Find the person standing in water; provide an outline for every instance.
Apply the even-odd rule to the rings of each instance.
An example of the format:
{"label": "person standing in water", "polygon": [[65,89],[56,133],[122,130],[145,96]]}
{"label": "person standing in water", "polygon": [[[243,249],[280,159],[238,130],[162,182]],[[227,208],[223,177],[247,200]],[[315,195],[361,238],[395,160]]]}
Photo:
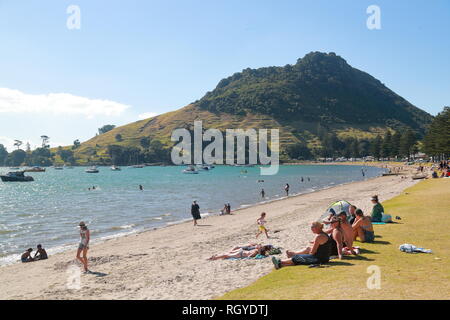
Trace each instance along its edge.
{"label": "person standing in water", "polygon": [[304,182],[304,178],[302,176],[301,178],[301,182]]}
{"label": "person standing in water", "polygon": [[260,193],[263,200],[264,198],[265,200],[265,192],[263,188]]}
{"label": "person standing in water", "polygon": [[[80,239],[81,237],[80,243],[78,249],[76,258],[83,264],[84,268],[84,272],[87,273],[88,271],[88,263],[87,254],[89,247],[90,236],[90,232],[85,223],[83,221],[79,223],[80,231]],[[81,257],[81,253],[83,253],[83,257]]]}
{"label": "person standing in water", "polygon": [[256,235],[256,239],[263,231],[268,239],[269,238],[268,233],[268,231],[265,226],[266,220],[265,221],[266,213],[264,212],[262,212],[260,218],[257,219],[258,228],[259,230],[257,234]]}
{"label": "person standing in water", "polygon": [[191,207],[191,214],[193,218],[194,222],[194,226],[197,226],[197,220],[201,219],[200,210],[200,208],[195,199]]}
{"label": "person standing in water", "polygon": [[142,192],[143,190],[143,186],[141,185],[139,185],[139,188]]}
{"label": "person standing in water", "polygon": [[286,196],[289,196],[289,189],[290,187],[288,183],[285,185],[285,189],[284,187],[286,194]]}

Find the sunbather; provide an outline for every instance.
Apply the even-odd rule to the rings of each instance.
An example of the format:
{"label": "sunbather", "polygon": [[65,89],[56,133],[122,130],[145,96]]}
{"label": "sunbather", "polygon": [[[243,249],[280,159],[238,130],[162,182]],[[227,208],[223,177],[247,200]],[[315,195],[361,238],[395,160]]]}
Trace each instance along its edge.
{"label": "sunbather", "polygon": [[330,253],[331,251],[332,241],[328,235],[323,231],[323,224],[319,222],[313,222],[311,225],[312,232],[316,235],[312,245],[300,251],[286,251],[287,255],[289,259],[283,260],[278,259],[275,257],[271,258],[276,270],[285,266],[308,265],[326,263],[329,261]]}
{"label": "sunbather", "polygon": [[358,237],[360,238],[361,242],[373,242],[374,240],[374,230],[372,225],[371,218],[367,216],[364,216],[363,212],[361,209],[357,209],[356,212],[356,219],[352,226],[352,227],[354,234],[354,240]]}
{"label": "sunbather", "polygon": [[343,246],[343,251],[342,251],[344,255],[351,254],[357,255],[359,252],[358,248],[353,248],[354,234],[352,226],[348,221],[346,212],[342,211],[344,212],[338,213],[338,217],[341,221],[340,226],[342,230],[344,239]]}
{"label": "sunbather", "polygon": [[248,250],[244,247],[236,249],[226,253],[211,256],[208,260],[217,260],[224,259],[237,258],[241,258],[254,257],[258,255],[266,255],[267,250],[270,250],[271,246],[267,245],[268,246],[257,245],[256,248]]}

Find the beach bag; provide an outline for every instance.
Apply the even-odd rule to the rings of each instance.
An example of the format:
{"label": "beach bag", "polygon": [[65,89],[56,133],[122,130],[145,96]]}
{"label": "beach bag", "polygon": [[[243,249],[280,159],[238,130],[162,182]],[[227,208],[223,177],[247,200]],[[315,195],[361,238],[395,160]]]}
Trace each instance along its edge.
{"label": "beach bag", "polygon": [[275,248],[275,247],[271,249],[270,249],[268,253],[270,255],[280,254],[282,253],[280,248]]}

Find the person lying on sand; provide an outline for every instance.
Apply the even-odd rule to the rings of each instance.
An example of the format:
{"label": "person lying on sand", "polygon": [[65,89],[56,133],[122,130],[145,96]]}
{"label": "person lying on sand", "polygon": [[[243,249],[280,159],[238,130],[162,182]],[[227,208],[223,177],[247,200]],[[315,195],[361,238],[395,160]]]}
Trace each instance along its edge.
{"label": "person lying on sand", "polygon": [[257,245],[255,249],[247,250],[243,248],[236,249],[226,253],[215,255],[214,255],[207,259],[208,260],[216,260],[234,258],[239,258],[254,257],[258,255],[266,255],[266,252],[271,249],[272,246],[267,246]]}
{"label": "person lying on sand", "polygon": [[22,254],[21,258],[21,262],[24,263],[31,262],[35,260],[31,257],[31,253],[33,250],[34,249],[30,248]]}
{"label": "person lying on sand", "polygon": [[331,247],[333,243],[330,237],[323,230],[323,224],[319,222],[313,222],[311,225],[311,230],[315,235],[314,241],[312,242],[312,246],[306,248],[300,251],[291,251],[287,250],[286,253],[289,259],[281,260],[275,257],[271,258],[276,270],[277,269],[287,266],[304,265],[309,265],[327,263],[330,257]]}
{"label": "person lying on sand", "polygon": [[48,259],[48,256],[45,249],[44,248],[43,249],[41,244],[38,244],[37,246],[37,250],[34,256],[34,260],[43,260]]}
{"label": "person lying on sand", "polygon": [[355,241],[358,236],[360,238],[361,242],[373,242],[374,240],[374,231],[373,226],[371,220],[371,218],[367,216],[364,216],[363,212],[361,209],[357,209],[356,212],[356,219],[352,226],[352,227],[354,234],[354,239]]}

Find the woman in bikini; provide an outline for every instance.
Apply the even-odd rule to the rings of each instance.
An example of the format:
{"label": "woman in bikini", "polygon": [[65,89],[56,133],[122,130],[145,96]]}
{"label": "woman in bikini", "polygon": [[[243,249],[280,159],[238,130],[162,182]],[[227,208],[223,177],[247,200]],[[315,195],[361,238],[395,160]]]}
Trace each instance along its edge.
{"label": "woman in bikini", "polygon": [[354,240],[358,237],[360,238],[361,242],[373,242],[374,240],[374,231],[373,226],[371,220],[371,218],[367,216],[364,216],[363,211],[359,209],[357,209],[355,213],[356,214],[356,218],[354,224],[353,222],[352,228],[354,232]]}
{"label": "woman in bikini", "polygon": [[[272,247],[268,245],[266,246],[257,245],[255,249],[251,249],[251,247],[242,247],[238,249],[231,251],[230,252],[217,255],[214,255],[207,259],[208,260],[217,260],[235,258],[241,258],[254,257],[258,255],[265,255],[268,250]],[[246,249],[250,249],[251,250],[246,250]]]}

